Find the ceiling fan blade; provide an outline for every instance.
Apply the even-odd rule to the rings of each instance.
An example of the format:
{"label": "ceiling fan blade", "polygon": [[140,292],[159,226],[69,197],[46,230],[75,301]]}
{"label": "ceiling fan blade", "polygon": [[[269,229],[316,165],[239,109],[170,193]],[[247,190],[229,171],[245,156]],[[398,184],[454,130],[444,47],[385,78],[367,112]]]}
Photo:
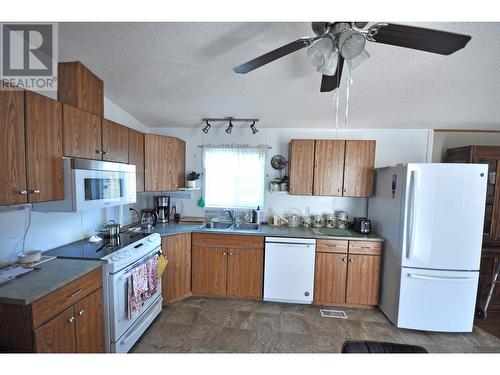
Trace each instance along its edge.
{"label": "ceiling fan blade", "polygon": [[393,24],[389,24],[386,26],[381,26],[378,30],[372,37],[373,41],[380,43],[413,49],[434,53],[445,55],[449,55],[465,47],[470,40],[472,36],[448,32],[417,27]]}
{"label": "ceiling fan blade", "polygon": [[272,51],[249,61],[234,68],[233,69],[235,73],[245,74],[251,71],[296,51],[306,47],[312,44],[315,38],[311,37],[312,38],[301,38]]}
{"label": "ceiling fan blade", "polygon": [[362,29],[370,22],[354,22],[354,24],[357,28]]}
{"label": "ceiling fan blade", "polygon": [[337,68],[335,75],[332,76],[324,75],[322,77],[320,92],[329,92],[334,90],[340,86],[341,77],[343,69],[344,62],[344,58],[342,57],[340,53],[339,54]]}

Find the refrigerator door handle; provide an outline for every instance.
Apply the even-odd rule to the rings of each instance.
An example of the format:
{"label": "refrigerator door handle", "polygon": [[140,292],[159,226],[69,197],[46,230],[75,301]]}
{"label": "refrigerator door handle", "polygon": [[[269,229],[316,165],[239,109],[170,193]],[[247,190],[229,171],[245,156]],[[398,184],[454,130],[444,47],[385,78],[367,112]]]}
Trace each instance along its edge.
{"label": "refrigerator door handle", "polygon": [[405,246],[406,250],[406,258],[409,259],[411,255],[413,245],[415,213],[415,197],[416,171],[412,169],[410,177],[409,196],[407,200],[407,215],[406,238],[406,242]]}
{"label": "refrigerator door handle", "polygon": [[428,280],[449,281],[461,281],[476,280],[472,277],[450,277],[432,276],[419,274],[415,274],[407,273],[407,276],[410,278],[421,279]]}

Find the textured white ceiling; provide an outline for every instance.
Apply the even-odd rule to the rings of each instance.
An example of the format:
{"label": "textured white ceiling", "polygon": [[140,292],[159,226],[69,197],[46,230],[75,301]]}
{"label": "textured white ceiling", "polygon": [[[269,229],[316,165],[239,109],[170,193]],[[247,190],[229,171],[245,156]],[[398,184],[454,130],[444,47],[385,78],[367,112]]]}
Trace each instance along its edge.
{"label": "textured white ceiling", "polygon": [[[201,117],[260,117],[260,127],[307,127],[328,128],[335,127],[335,110],[332,93],[319,93],[321,76],[307,61],[304,49],[245,75],[233,74],[233,67],[300,37],[312,35],[309,23],[61,23],[59,27],[59,49],[60,61],[80,60],[105,81],[106,96],[149,127],[198,127]],[[368,42],[367,49],[371,57],[352,73],[353,84],[350,91],[348,128],[500,128],[500,23],[412,23],[414,25],[468,34],[473,38],[464,49],[450,56],[444,56]],[[340,126],[344,127],[346,77],[344,73],[340,94],[341,100]]]}

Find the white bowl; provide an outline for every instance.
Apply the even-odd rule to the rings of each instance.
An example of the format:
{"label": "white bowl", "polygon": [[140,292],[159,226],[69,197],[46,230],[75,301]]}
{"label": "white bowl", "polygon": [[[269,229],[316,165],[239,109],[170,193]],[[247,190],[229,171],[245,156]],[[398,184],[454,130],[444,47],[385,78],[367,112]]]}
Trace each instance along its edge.
{"label": "white bowl", "polygon": [[41,259],[42,253],[41,251],[28,251],[18,255],[18,259],[19,263],[24,263],[22,264],[35,262]]}

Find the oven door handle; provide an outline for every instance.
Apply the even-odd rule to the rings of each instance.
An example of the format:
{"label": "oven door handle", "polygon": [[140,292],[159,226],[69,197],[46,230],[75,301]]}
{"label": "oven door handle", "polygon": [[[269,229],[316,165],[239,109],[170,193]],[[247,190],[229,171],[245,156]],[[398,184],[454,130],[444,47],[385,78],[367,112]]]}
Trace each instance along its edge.
{"label": "oven door handle", "polygon": [[137,266],[147,261],[152,258],[152,257],[157,256],[162,254],[161,249],[156,249],[155,248],[154,253],[150,253],[145,257],[140,259],[134,263],[125,270],[125,273],[129,273],[131,271]]}

